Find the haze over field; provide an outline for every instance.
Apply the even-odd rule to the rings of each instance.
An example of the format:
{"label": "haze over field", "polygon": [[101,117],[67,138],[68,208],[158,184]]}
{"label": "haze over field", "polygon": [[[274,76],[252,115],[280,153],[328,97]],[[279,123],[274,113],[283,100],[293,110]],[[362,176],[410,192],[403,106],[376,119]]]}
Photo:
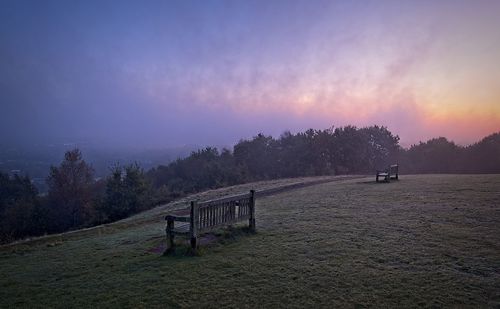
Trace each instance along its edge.
{"label": "haze over field", "polygon": [[293,131],[350,124],[360,126],[375,124],[384,125],[400,136],[402,146],[444,135],[460,144],[468,144],[500,129],[500,18],[500,1],[345,1],[146,1],[4,1],[0,5],[0,144],[62,143],[82,140],[108,146],[160,147],[187,144],[210,145],[227,145],[260,132],[277,135],[287,128]]}

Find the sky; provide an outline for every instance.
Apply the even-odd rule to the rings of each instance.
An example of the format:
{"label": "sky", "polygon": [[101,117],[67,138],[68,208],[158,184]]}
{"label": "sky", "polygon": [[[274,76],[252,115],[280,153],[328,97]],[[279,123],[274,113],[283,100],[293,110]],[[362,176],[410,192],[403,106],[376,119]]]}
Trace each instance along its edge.
{"label": "sky", "polygon": [[260,132],[276,136],[286,130],[296,132],[310,128],[322,129],[347,125],[366,126],[375,124],[387,126],[406,146],[435,137],[443,136],[465,146],[500,129],[500,1],[425,1],[313,1],[272,0],[226,1],[152,1],[0,0],[0,143],[46,144],[84,141],[109,146],[132,147],[169,147],[187,144],[208,145],[232,145],[241,138],[249,138]]}

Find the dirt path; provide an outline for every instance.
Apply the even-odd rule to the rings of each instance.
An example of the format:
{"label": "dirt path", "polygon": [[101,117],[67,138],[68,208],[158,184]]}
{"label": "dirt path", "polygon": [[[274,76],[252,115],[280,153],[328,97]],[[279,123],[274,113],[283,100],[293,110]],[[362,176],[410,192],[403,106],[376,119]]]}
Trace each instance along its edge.
{"label": "dirt path", "polygon": [[[294,190],[307,187],[327,183],[355,179],[363,178],[368,177],[365,175],[351,175],[347,176],[338,176],[334,178],[322,179],[311,181],[302,181],[288,184],[266,189],[258,190],[254,191],[257,198],[261,197],[260,198],[274,195],[288,191]],[[188,216],[190,213],[190,207],[179,209],[172,211],[167,214],[170,214],[180,216]]]}

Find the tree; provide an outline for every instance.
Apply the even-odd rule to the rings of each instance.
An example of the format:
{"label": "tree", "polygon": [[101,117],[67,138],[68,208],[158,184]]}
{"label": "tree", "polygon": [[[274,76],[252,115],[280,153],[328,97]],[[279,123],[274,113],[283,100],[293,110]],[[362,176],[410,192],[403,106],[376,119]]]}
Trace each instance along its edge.
{"label": "tree", "polygon": [[477,143],[466,148],[466,154],[461,159],[462,166],[466,167],[465,172],[486,173],[500,173],[500,132],[489,135]]}
{"label": "tree", "polygon": [[366,164],[367,153],[367,145],[366,140],[360,132],[358,128],[354,126],[344,126],[346,127],[336,128],[333,132],[333,140],[331,144],[331,152],[333,155],[334,160],[333,164],[335,169],[335,174],[350,174],[354,173],[365,172],[366,168],[364,165]]}
{"label": "tree", "polygon": [[365,144],[366,151],[364,152],[366,156],[364,160],[366,171],[369,171],[385,169],[388,165],[398,162],[398,155],[400,150],[399,141],[399,136],[392,134],[386,127],[372,126],[359,129],[365,140],[366,146]]}
{"label": "tree", "polygon": [[51,166],[49,175],[46,181],[50,190],[48,191],[51,215],[54,219],[54,224],[53,228],[57,231],[66,230],[70,228],[82,226],[88,218],[88,214],[92,212],[93,204],[93,200],[92,187],[94,183],[94,172],[91,166],[86,163],[82,158],[81,152],[77,149],[66,152],[64,158],[59,167]]}
{"label": "tree", "polygon": [[424,143],[420,142],[418,145],[414,145],[407,151],[405,153],[408,169],[412,172],[419,173],[445,173],[456,172],[463,168],[459,163],[460,158],[464,149],[461,147],[443,137],[440,137],[429,140]]}
{"label": "tree", "polygon": [[234,152],[235,162],[242,170],[246,170],[249,180],[260,179],[268,179],[277,177],[277,173],[276,169],[277,163],[277,142],[270,136],[266,136],[260,133],[251,140],[242,140],[234,146]]}
{"label": "tree", "polygon": [[27,176],[23,177],[16,175],[10,177],[6,174],[0,173],[0,242],[5,242],[28,236],[40,234],[43,230],[42,213],[37,198],[38,192]]}
{"label": "tree", "polygon": [[137,164],[132,164],[123,168],[118,165],[112,168],[112,174],[107,178],[104,202],[99,206],[99,211],[104,214],[104,221],[115,221],[121,219],[145,209],[149,209],[152,203],[150,196],[150,188],[143,171]]}

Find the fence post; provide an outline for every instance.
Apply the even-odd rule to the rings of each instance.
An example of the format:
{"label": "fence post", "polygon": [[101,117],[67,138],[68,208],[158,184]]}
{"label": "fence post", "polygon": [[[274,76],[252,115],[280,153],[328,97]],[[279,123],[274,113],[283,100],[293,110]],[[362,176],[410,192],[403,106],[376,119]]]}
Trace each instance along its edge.
{"label": "fence post", "polygon": [[250,208],[249,225],[251,231],[255,231],[256,230],[255,221],[255,190],[250,190],[250,194],[249,207]]}
{"label": "fence post", "polygon": [[191,201],[190,218],[190,231],[191,237],[190,242],[192,249],[196,249],[197,247],[198,228],[199,222],[199,207],[196,201]]}

